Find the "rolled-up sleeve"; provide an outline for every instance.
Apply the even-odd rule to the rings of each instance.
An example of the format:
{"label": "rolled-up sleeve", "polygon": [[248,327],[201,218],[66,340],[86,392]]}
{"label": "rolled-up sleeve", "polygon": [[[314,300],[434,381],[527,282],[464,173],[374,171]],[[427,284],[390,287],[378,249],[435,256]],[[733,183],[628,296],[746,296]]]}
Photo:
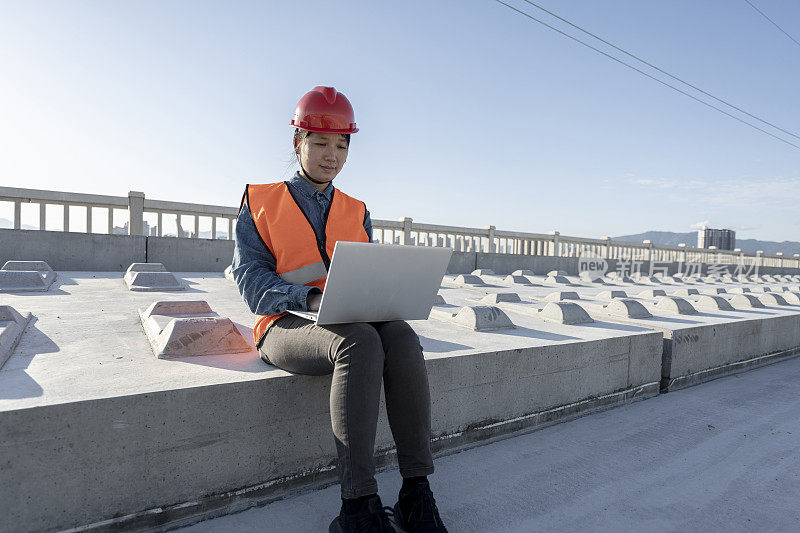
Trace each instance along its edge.
{"label": "rolled-up sleeve", "polygon": [[364,224],[363,222],[364,227],[369,239],[369,243],[373,241],[373,230],[371,218],[369,211],[367,210],[365,205],[365,211]]}
{"label": "rolled-up sleeve", "polygon": [[232,274],[241,295],[252,312],[258,315],[272,315],[282,313],[289,309],[301,311],[308,311],[307,296],[309,292],[322,293],[319,288],[286,282],[276,274],[276,260],[259,235],[246,200],[245,200],[239,213],[234,234],[234,253],[232,263]]}

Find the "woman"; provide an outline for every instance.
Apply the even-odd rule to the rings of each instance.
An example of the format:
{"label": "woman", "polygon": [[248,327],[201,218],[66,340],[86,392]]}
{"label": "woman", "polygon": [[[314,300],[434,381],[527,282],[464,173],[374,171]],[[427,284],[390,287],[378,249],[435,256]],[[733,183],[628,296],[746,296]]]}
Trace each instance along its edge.
{"label": "woman", "polygon": [[[358,132],[349,100],[331,87],[316,87],[301,98],[290,124],[295,127],[293,147],[301,169],[287,182],[247,186],[238,217],[232,272],[241,294],[257,318],[253,334],[263,361],[290,372],[312,375],[332,375],[330,399],[331,421],[337,449],[342,498],[341,512],[331,523],[330,532],[394,531],[388,517],[393,513],[396,526],[402,531],[445,532],[427,478],[434,470],[430,447],[430,397],[425,364],[418,337],[406,322],[355,323],[320,326],[285,310],[318,310],[335,242],[339,240],[369,242],[373,239],[371,220],[365,204],[335,189],[331,183],[341,170],[347,158],[351,134]],[[399,469],[404,481],[394,509],[383,508],[374,476],[374,450],[381,383],[383,379],[388,419],[397,448]]]}

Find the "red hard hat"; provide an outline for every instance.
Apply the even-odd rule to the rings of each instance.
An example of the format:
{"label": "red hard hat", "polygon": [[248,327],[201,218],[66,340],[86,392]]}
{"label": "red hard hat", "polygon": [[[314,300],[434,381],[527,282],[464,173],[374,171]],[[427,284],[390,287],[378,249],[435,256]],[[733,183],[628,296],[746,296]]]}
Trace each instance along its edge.
{"label": "red hard hat", "polygon": [[332,87],[317,86],[311,91],[305,94],[298,103],[290,124],[298,128],[313,132],[347,134],[356,133],[358,129],[355,122],[353,109],[349,101],[343,94],[338,92]]}

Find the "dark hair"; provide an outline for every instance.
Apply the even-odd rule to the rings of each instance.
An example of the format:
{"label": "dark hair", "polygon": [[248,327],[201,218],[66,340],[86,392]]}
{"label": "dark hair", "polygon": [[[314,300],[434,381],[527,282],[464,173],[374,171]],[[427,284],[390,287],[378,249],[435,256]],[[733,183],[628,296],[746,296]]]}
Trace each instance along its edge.
{"label": "dark hair", "polygon": [[[295,128],[294,136],[293,141],[293,148],[296,149],[296,147],[312,133],[315,133],[299,128]],[[345,139],[349,148],[350,138],[350,134],[341,134]]]}

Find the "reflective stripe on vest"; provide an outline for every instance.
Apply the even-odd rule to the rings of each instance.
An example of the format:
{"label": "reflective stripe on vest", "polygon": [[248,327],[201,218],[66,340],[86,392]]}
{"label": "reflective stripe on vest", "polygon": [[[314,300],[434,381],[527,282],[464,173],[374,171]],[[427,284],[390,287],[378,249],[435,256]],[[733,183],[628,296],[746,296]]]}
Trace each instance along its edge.
{"label": "reflective stripe on vest", "polygon": [[327,269],[323,261],[319,261],[319,262],[309,265],[290,271],[278,275],[287,282],[303,285],[310,282],[327,276]]}
{"label": "reflective stripe on vest", "polygon": [[[337,241],[370,242],[363,226],[366,210],[364,203],[335,189],[326,220],[324,242],[319,242],[310,223],[294,199],[287,184],[281,182],[261,185],[248,185],[245,191],[249,208],[257,230],[264,243],[276,260],[276,273],[284,280],[296,284],[314,286],[324,290],[328,265]],[[254,339],[257,344],[270,325],[286,313],[274,315],[258,315],[254,329]]]}

